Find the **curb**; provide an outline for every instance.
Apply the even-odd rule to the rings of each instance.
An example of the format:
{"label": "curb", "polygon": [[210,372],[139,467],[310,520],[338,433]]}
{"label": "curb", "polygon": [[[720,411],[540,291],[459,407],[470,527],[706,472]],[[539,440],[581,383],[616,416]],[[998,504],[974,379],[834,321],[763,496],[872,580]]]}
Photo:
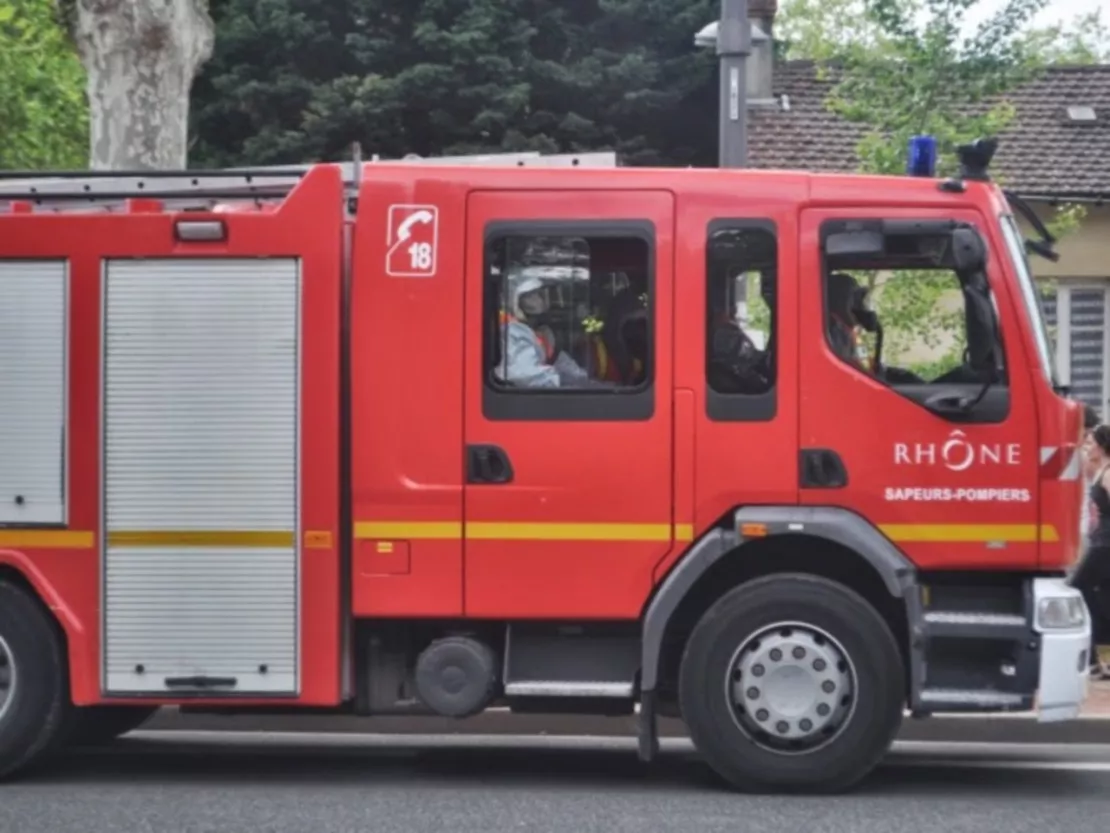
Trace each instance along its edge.
{"label": "curb", "polygon": [[[306,716],[294,715],[231,715],[183,714],[175,709],[163,709],[142,726],[141,731],[199,731],[272,732],[431,735],[574,736],[635,737],[635,716],[614,717],[513,714],[507,711],[491,711],[463,720],[423,716],[357,717],[341,715]],[[897,739],[904,741],[1051,744],[1110,744],[1110,715],[1089,715],[1070,722],[1042,724],[1026,713],[988,716],[964,715],[905,720]],[[659,721],[659,736],[666,738],[686,738],[687,734],[681,721],[662,717]]]}

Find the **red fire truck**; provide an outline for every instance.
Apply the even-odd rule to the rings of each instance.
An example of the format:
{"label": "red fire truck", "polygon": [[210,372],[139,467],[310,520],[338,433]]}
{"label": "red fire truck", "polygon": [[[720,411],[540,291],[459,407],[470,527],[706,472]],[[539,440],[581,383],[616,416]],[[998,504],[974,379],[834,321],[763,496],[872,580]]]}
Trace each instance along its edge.
{"label": "red fire truck", "polygon": [[[959,177],[895,177],[578,165],[322,164],[288,170],[73,174],[7,184],[0,202],[0,771],[11,775],[76,743],[126,733],[159,708],[472,716],[490,707],[545,713],[638,714],[640,757],[655,756],[657,718],[677,714],[712,767],[739,789],[845,790],[881,760],[905,715],[1036,710],[1042,720],[1074,719],[1086,693],[1090,628],[1085,604],[1065,579],[1079,547],[1081,409],[1058,377],[1026,250],[1049,251],[1050,237],[1024,202],[989,182],[990,141],[964,147]],[[891,342],[868,299],[894,277],[951,282],[952,362]],[[1043,239],[1025,241],[1014,216],[1025,215]]]}

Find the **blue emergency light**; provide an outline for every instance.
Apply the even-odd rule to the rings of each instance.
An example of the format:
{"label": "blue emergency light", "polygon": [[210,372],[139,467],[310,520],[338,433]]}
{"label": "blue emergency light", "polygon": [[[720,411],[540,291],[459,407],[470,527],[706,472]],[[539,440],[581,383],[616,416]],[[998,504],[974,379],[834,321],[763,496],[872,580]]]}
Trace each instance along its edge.
{"label": "blue emergency light", "polygon": [[910,137],[908,149],[907,168],[908,175],[916,177],[931,177],[935,175],[937,159],[937,145],[935,136],[923,135]]}

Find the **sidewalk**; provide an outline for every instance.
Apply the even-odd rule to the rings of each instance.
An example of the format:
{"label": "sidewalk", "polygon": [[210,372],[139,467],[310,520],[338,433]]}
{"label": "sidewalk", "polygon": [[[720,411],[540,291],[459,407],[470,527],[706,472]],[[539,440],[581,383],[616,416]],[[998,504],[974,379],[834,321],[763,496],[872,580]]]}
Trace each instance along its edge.
{"label": "sidewalk", "polygon": [[1110,681],[1092,681],[1088,698],[1083,708],[1083,716],[1095,719],[1110,719]]}
{"label": "sidewalk", "polygon": [[[399,734],[567,735],[634,736],[636,727],[635,717],[607,717],[568,715],[524,715],[496,709],[466,720],[437,717],[357,717],[345,715],[187,715],[173,709],[164,709],[141,728],[145,731],[231,731]],[[1039,724],[1032,713],[940,716],[922,720],[906,719],[900,736],[902,740],[955,742],[1014,743],[1061,743],[1110,744],[1110,682],[1092,682],[1087,702],[1079,720],[1053,724]],[[685,737],[685,728],[679,720],[661,719],[658,725],[662,737]]]}

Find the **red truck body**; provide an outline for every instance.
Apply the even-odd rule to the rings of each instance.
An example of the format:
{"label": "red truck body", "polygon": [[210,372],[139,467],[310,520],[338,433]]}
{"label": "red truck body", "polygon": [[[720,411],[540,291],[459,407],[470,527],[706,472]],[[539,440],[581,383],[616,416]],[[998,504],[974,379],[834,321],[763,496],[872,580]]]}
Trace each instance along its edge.
{"label": "red truck body", "polygon": [[[332,708],[363,713],[472,712],[495,702],[552,712],[578,701],[597,711],[640,707],[643,755],[653,754],[655,713],[681,712],[711,763],[738,784],[853,784],[888,744],[897,720],[882,721],[860,761],[837,768],[817,746],[804,772],[782,750],[722,751],[706,739],[716,719],[693,716],[682,664],[696,671],[698,622],[731,592],[775,593],[773,579],[827,581],[890,631],[887,666],[852,661],[852,697],[865,699],[868,673],[902,681],[886,713],[1013,709],[1058,707],[1057,718],[1074,716],[1084,691],[1089,627],[1081,614],[1055,625],[1038,622],[1034,602],[1083,608],[1060,578],[1079,550],[1081,408],[1053,390],[1019,262],[1007,250],[1003,193],[987,182],[942,189],[934,179],[683,170],[363,166],[353,187],[335,165],[321,164],[276,198],[255,201],[215,195],[202,211],[174,209],[155,179],[116,207],[14,200],[0,219],[0,265],[55,264],[64,303],[64,440],[58,515],[24,523],[12,512],[0,532],[0,577],[55,621],[66,673],[58,679],[70,724],[120,705],[138,721],[149,706]],[[978,233],[1007,376],[981,400],[1005,393],[1000,418],[946,417],[836,356],[825,333],[827,231],[863,222],[956,224]],[[649,374],[619,389],[521,392],[489,384],[490,252],[521,235],[587,240],[591,269],[640,277],[648,295]],[[707,243],[717,226],[760,229],[774,240],[774,384],[757,395],[722,395],[707,386]],[[1071,668],[1045,692],[1048,645],[1054,669]],[[734,610],[761,610],[758,594]]]}

